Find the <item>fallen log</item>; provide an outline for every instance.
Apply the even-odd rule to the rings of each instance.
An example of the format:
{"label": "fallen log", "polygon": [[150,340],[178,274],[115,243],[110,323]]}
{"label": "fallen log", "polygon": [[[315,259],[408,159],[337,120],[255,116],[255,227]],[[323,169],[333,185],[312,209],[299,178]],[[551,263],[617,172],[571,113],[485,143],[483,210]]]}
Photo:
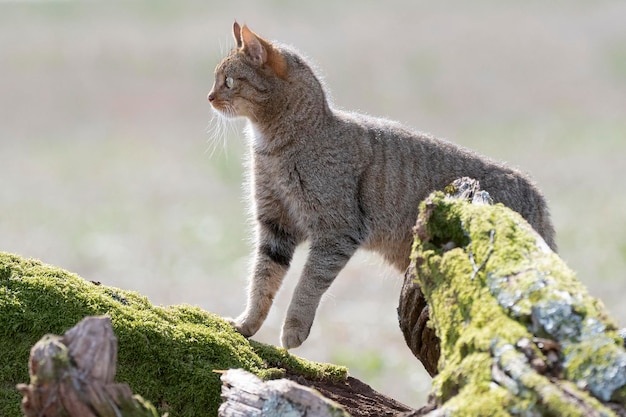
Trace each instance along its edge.
{"label": "fallen log", "polygon": [[611,319],[600,301],[590,296],[574,274],[522,217],[501,205],[488,205],[488,196],[475,180],[461,179],[447,189],[448,193],[436,192],[423,202],[415,229],[416,236],[411,266],[406,275],[399,306],[400,325],[410,348],[434,378],[430,401],[434,412],[414,415],[477,416],[544,415],[565,416],[626,416],[626,352],[615,322]]}
{"label": "fallen log", "polygon": [[[87,316],[106,314],[110,319],[118,344],[116,379],[152,403],[159,414],[188,417],[216,415],[221,402],[220,393],[222,385],[219,376],[213,370],[242,368],[266,380],[286,377],[302,385],[311,387],[340,404],[354,417],[394,415],[410,408],[377,392],[366,384],[347,375],[347,368],[338,365],[314,363],[292,355],[283,349],[246,339],[235,331],[227,322],[215,315],[187,305],[161,307],[153,305],[137,293],[87,281],[74,274],[38,261],[0,252],[0,382],[0,417],[18,417],[24,415],[20,406],[22,396],[15,386],[31,379],[31,386],[35,391],[37,379],[30,376],[26,366],[32,346],[36,345],[38,353],[44,345],[66,351],[59,342],[63,337],[48,337],[38,343],[44,334],[62,334]],[[109,332],[77,332],[85,337],[84,344],[100,349],[110,341]],[[51,396],[39,403],[46,403],[60,397]],[[110,357],[109,366],[116,362]],[[54,342],[45,345],[45,340]]]}
{"label": "fallen log", "polygon": [[[17,389],[23,396],[21,409],[24,417],[159,417],[158,410],[148,401],[133,393],[127,384],[113,382],[116,373],[117,343],[109,316],[86,317],[62,336],[46,335],[32,347],[29,362],[30,384],[17,384]],[[252,416],[275,416],[346,417],[394,415],[411,409],[378,393],[362,382],[350,377],[346,381],[308,378],[301,374],[291,372],[290,377],[298,382],[286,378],[266,381],[243,369],[235,369],[227,371],[213,371],[221,374],[223,403],[216,414],[223,417]],[[193,409],[182,414],[192,416],[215,415],[209,409],[205,412]],[[344,406],[324,396],[343,402]]]}

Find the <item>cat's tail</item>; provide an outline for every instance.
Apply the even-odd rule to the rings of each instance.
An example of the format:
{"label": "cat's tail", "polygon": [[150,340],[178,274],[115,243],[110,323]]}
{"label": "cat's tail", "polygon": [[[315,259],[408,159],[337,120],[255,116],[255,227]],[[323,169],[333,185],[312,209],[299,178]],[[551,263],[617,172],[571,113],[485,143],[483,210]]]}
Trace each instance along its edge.
{"label": "cat's tail", "polygon": [[538,212],[538,226],[541,235],[548,246],[556,253],[558,252],[558,249],[555,238],[555,230],[551,220],[547,205],[544,198],[542,206]]}
{"label": "cat's tail", "polygon": [[558,250],[555,238],[555,231],[550,214],[547,201],[543,194],[532,180],[524,176],[524,180],[529,183],[523,189],[525,192],[528,203],[527,207],[532,213],[527,219],[531,225],[542,237],[551,250],[557,253]]}

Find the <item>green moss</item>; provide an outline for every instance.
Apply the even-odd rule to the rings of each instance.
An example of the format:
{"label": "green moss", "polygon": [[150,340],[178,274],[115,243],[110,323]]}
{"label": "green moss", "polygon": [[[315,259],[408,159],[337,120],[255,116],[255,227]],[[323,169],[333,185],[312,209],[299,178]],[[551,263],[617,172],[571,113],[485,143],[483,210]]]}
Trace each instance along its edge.
{"label": "green moss", "polygon": [[[609,415],[615,415],[597,401],[622,400],[626,392],[626,354],[614,324],[599,301],[591,297],[563,261],[544,244],[521,216],[501,205],[476,205],[435,192],[421,205],[418,232],[424,241],[416,239],[412,255],[418,281],[431,308],[430,317],[440,339],[441,351],[438,374],[433,381],[433,395],[448,416],[519,415],[533,410],[540,415],[584,415],[585,410],[566,401],[548,378],[535,371],[522,349],[517,347],[520,341],[542,336],[560,343],[563,357],[564,384],[582,400]],[[531,343],[535,358],[546,360],[540,350]]]}
{"label": "green moss", "polygon": [[290,354],[284,349],[250,340],[249,342],[257,354],[262,358],[269,368],[265,369],[258,373],[261,378],[268,379],[274,379],[284,377],[286,373],[301,375],[309,379],[318,380],[326,380],[335,382],[344,381],[347,377],[347,368],[342,366],[331,364],[311,362]]}
{"label": "green moss", "polygon": [[0,365],[0,415],[8,417],[20,416],[20,396],[15,388],[15,384],[27,382],[29,378],[27,366],[30,348],[45,334],[62,334],[86,316],[107,314],[111,317],[115,333],[118,339],[118,364],[116,381],[128,383],[133,391],[155,404],[160,413],[169,411],[172,416],[214,415],[220,403],[221,381],[214,371],[232,368],[243,368],[265,378],[281,376],[288,372],[301,374],[311,378],[340,380],[346,378],[346,368],[309,362],[291,355],[282,349],[249,341],[234,331],[230,325],[219,317],[195,307],[185,305],[165,307],[154,306],[145,298],[136,293],[92,283],[61,269],[6,253],[0,253]]}

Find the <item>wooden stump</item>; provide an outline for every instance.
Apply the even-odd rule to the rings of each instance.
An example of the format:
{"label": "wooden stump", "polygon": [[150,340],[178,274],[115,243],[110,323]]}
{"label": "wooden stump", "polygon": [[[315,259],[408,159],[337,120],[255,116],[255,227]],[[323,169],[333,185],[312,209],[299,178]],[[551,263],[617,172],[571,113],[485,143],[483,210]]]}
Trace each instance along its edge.
{"label": "wooden stump", "polygon": [[62,336],[47,335],[34,345],[31,351],[29,362],[30,384],[20,384],[16,387],[23,394],[22,409],[25,417],[117,417],[121,416],[146,417],[158,417],[155,408],[140,397],[133,395],[127,384],[114,384],[117,356],[117,340],[113,332],[110,319],[105,316],[85,318]]}

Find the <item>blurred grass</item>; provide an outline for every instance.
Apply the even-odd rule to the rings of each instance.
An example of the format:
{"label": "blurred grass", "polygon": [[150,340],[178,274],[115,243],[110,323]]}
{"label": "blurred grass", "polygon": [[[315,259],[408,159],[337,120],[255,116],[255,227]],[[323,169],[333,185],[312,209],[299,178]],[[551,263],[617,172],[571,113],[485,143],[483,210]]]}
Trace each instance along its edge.
{"label": "blurred grass", "polygon": [[[625,3],[617,1],[587,2],[436,2],[391,1],[382,3],[351,0],[340,2],[233,1],[228,3],[153,1],[127,2],[0,2],[0,177],[0,249],[42,259],[93,280],[143,293],[157,304],[191,303],[221,315],[236,315],[243,308],[249,251],[246,194],[242,188],[244,143],[240,122],[223,138],[209,137],[211,113],[205,97],[213,81],[213,68],[231,44],[230,26],[235,17],[265,36],[295,45],[317,64],[338,106],[392,118],[451,140],[527,171],[534,177],[550,201],[561,254],[595,295],[602,298],[621,324],[626,325],[624,269],[626,265],[625,178],[626,130]],[[376,388],[411,405],[420,405],[428,391],[429,379],[407,350],[397,324],[395,308],[402,280],[376,258],[360,254],[341,275],[320,308],[310,339],[295,353],[314,360],[340,362]],[[281,323],[306,249],[297,252],[295,264],[258,339],[277,344]],[[212,152],[215,140],[227,143]]]}

